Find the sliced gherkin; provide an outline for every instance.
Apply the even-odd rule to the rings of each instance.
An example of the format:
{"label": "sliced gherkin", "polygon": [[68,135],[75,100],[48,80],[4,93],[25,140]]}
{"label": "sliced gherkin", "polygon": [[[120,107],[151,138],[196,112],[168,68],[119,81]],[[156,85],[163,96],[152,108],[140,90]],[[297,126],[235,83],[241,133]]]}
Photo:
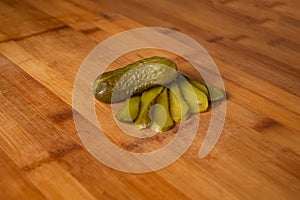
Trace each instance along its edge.
{"label": "sliced gherkin", "polygon": [[166,58],[162,57],[155,56],[137,61],[122,68],[112,71],[104,73],[96,78],[93,88],[95,96],[99,101],[107,103],[112,103],[124,100],[130,97],[130,96],[142,93],[145,90],[151,87],[158,85],[163,85],[168,83],[172,81],[176,78],[177,74],[177,68],[176,63]]}
{"label": "sliced gherkin", "polygon": [[208,99],[205,93],[201,91],[190,83],[190,82],[185,79],[186,78],[181,77],[178,82],[179,86],[184,98],[189,106],[190,110],[191,113],[195,113],[204,112],[208,109]]}
{"label": "sliced gherkin", "polygon": [[170,84],[169,101],[170,99],[170,112],[172,119],[176,122],[178,122],[186,120],[189,116],[189,107],[187,103],[183,97],[176,81],[175,81]]}
{"label": "sliced gherkin", "polygon": [[209,94],[207,86],[197,81],[190,79],[189,80],[190,83],[201,91],[204,92],[208,97]]}
{"label": "sliced gherkin", "polygon": [[225,98],[225,93],[221,90],[213,86],[207,86],[209,91],[209,100],[212,101],[212,102],[221,100]]}
{"label": "sliced gherkin", "polygon": [[216,101],[221,100],[225,98],[225,93],[221,90],[216,87],[212,86],[208,86],[201,83],[197,81],[190,79],[188,79],[191,84],[196,87],[203,92],[208,96],[208,100],[211,101]]}
{"label": "sliced gherkin", "polygon": [[136,118],[139,112],[139,108],[140,102],[141,97],[139,96],[132,96],[132,97],[126,100],[125,104],[121,109],[116,115],[116,119],[120,120],[118,121],[129,122],[133,122]]}
{"label": "sliced gherkin", "polygon": [[161,94],[157,97],[155,107],[152,113],[152,122],[150,128],[155,131],[158,132],[162,132],[167,131],[174,127],[174,122],[170,114],[169,107],[169,101],[168,88],[164,88]]}
{"label": "sliced gherkin", "polygon": [[144,91],[141,96],[140,107],[138,115],[135,121],[135,123],[136,127],[140,129],[148,127],[151,123],[151,119],[149,114],[150,108],[155,102],[157,97],[162,91],[164,87],[162,86],[158,86],[154,87]]}

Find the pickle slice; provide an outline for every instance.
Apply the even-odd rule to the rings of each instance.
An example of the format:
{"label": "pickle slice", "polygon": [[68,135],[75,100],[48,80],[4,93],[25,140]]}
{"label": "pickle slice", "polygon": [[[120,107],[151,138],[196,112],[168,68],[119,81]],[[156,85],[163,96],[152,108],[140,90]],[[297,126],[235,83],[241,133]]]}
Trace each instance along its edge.
{"label": "pickle slice", "polygon": [[157,86],[155,87],[154,87],[144,91],[141,96],[139,113],[135,121],[135,124],[137,128],[142,129],[148,127],[151,123],[151,119],[149,113],[150,108],[155,102],[157,97],[162,91],[164,87],[162,86]]}
{"label": "pickle slice", "polygon": [[206,85],[200,83],[200,82],[190,79],[189,80],[190,83],[201,91],[204,92],[208,97],[209,93],[208,89]]}
{"label": "pickle slice", "polygon": [[182,77],[183,78],[179,78],[179,87],[182,93],[184,98],[189,106],[190,110],[191,113],[195,113],[204,112],[208,109],[208,99],[205,93],[201,91],[190,83],[184,78]]}
{"label": "pickle slice", "polygon": [[187,80],[190,82],[190,83],[201,91],[205,93],[208,97],[208,100],[211,101],[217,101],[221,100],[225,98],[225,93],[221,90],[216,87],[212,86],[207,86],[197,81],[190,79]]}
{"label": "pickle slice", "polygon": [[168,88],[164,88],[162,92],[157,98],[156,102],[155,107],[152,113],[152,122],[150,128],[155,131],[158,132],[162,132],[167,131],[174,127],[174,122],[170,114],[169,109],[169,103]]}
{"label": "pickle slice", "polygon": [[176,81],[175,81],[171,83],[170,88],[169,96],[170,104],[170,112],[172,119],[176,122],[178,122],[186,120],[189,116],[189,107],[187,103],[184,99],[181,93],[177,83]]}
{"label": "pickle slice", "polygon": [[225,93],[221,90],[213,86],[207,86],[209,90],[209,100],[212,101],[212,102],[221,100],[225,98]]}
{"label": "pickle slice", "polygon": [[133,122],[136,118],[138,116],[139,110],[140,101],[141,97],[139,96],[132,96],[132,97],[126,100],[125,104],[121,109],[116,115],[116,119],[120,121],[127,122]]}

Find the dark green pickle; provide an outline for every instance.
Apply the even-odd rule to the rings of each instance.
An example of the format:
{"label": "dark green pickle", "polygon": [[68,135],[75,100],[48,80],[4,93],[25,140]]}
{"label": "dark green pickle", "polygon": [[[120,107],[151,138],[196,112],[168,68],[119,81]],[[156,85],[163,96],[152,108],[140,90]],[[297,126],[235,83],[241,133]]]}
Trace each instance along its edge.
{"label": "dark green pickle", "polygon": [[133,95],[140,94],[145,90],[149,88],[154,86],[167,84],[175,79],[177,75],[177,68],[176,63],[169,59],[162,57],[155,56],[137,61],[122,68],[112,71],[106,72],[96,78],[93,89],[96,99],[102,102],[107,103],[113,103],[125,100],[126,99]]}

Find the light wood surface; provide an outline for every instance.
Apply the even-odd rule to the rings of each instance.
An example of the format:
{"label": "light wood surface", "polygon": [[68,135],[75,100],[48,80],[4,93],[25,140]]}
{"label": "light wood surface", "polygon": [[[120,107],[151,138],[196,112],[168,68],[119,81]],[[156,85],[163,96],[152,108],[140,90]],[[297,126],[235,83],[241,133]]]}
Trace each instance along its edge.
{"label": "light wood surface", "polygon": [[[300,19],[300,0],[269,0],[255,1],[251,0],[173,1],[144,0],[146,1],[54,0],[47,1],[39,0],[0,0],[0,199],[231,199],[300,199]],[[226,121],[220,139],[211,153],[201,160],[197,156],[210,120],[210,112],[201,115],[201,124],[194,142],[185,154],[170,166],[154,172],[139,174],[124,173],[110,168],[95,159],[83,146],[76,131],[72,115],[72,90],[77,71],[87,55],[100,42],[119,32],[143,26],[154,26],[174,29],[190,36],[202,45],[215,61],[222,75],[228,96]],[[150,139],[141,139],[137,140],[127,136],[108,123],[113,120],[108,105],[96,103],[98,120],[107,120],[103,129],[112,142],[126,150],[134,152],[152,151],[160,148],[169,142],[174,136],[173,132],[162,133]],[[111,69],[119,67],[143,57],[158,54],[167,56],[175,60],[183,71],[192,74],[188,63],[176,55],[161,51],[148,49],[134,52],[122,56],[112,64]]]}

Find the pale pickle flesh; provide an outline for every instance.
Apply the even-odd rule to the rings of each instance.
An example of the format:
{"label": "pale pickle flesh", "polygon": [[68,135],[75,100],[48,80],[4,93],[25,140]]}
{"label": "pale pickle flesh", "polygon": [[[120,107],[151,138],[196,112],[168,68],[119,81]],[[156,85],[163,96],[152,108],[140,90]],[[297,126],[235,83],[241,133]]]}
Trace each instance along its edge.
{"label": "pale pickle flesh", "polygon": [[200,82],[190,79],[189,80],[190,83],[201,91],[204,92],[208,97],[209,94],[208,89],[206,85],[200,83]]}
{"label": "pale pickle flesh", "polygon": [[197,81],[190,79],[188,79],[190,83],[201,91],[205,93],[207,96],[209,101],[217,101],[221,100],[225,98],[225,95],[223,91],[213,86],[208,86],[201,83]]}
{"label": "pale pickle flesh", "polygon": [[209,91],[209,96],[208,96],[210,101],[217,101],[221,100],[225,98],[225,93],[221,90],[213,86],[207,86]]}
{"label": "pale pickle flesh", "polygon": [[149,113],[150,108],[155,102],[157,97],[162,91],[164,87],[162,86],[157,86],[152,88],[151,88],[143,92],[141,96],[140,107],[138,115],[135,121],[135,124],[137,128],[141,129],[145,128],[149,126],[151,122],[151,119]]}
{"label": "pale pickle flesh", "polygon": [[164,88],[163,92],[158,96],[156,102],[155,107],[152,113],[152,122],[150,128],[155,131],[158,132],[164,132],[169,130],[174,127],[174,122],[170,114],[169,109],[169,102],[168,89],[166,88]]}
{"label": "pale pickle flesh", "polygon": [[136,118],[138,116],[139,110],[140,101],[141,97],[139,96],[132,96],[132,97],[126,100],[125,104],[121,109],[116,115],[116,117],[119,121],[128,122],[133,122]]}
{"label": "pale pickle flesh", "polygon": [[189,116],[189,107],[187,103],[184,99],[181,93],[177,83],[176,81],[175,81],[171,83],[170,88],[169,96],[170,104],[170,112],[171,116],[175,122],[178,122],[186,120]]}
{"label": "pale pickle flesh", "polygon": [[182,93],[184,98],[189,106],[190,110],[191,113],[195,113],[204,112],[208,109],[208,99],[205,93],[201,91],[186,80],[186,79],[182,77],[180,78],[179,79],[179,87]]}

